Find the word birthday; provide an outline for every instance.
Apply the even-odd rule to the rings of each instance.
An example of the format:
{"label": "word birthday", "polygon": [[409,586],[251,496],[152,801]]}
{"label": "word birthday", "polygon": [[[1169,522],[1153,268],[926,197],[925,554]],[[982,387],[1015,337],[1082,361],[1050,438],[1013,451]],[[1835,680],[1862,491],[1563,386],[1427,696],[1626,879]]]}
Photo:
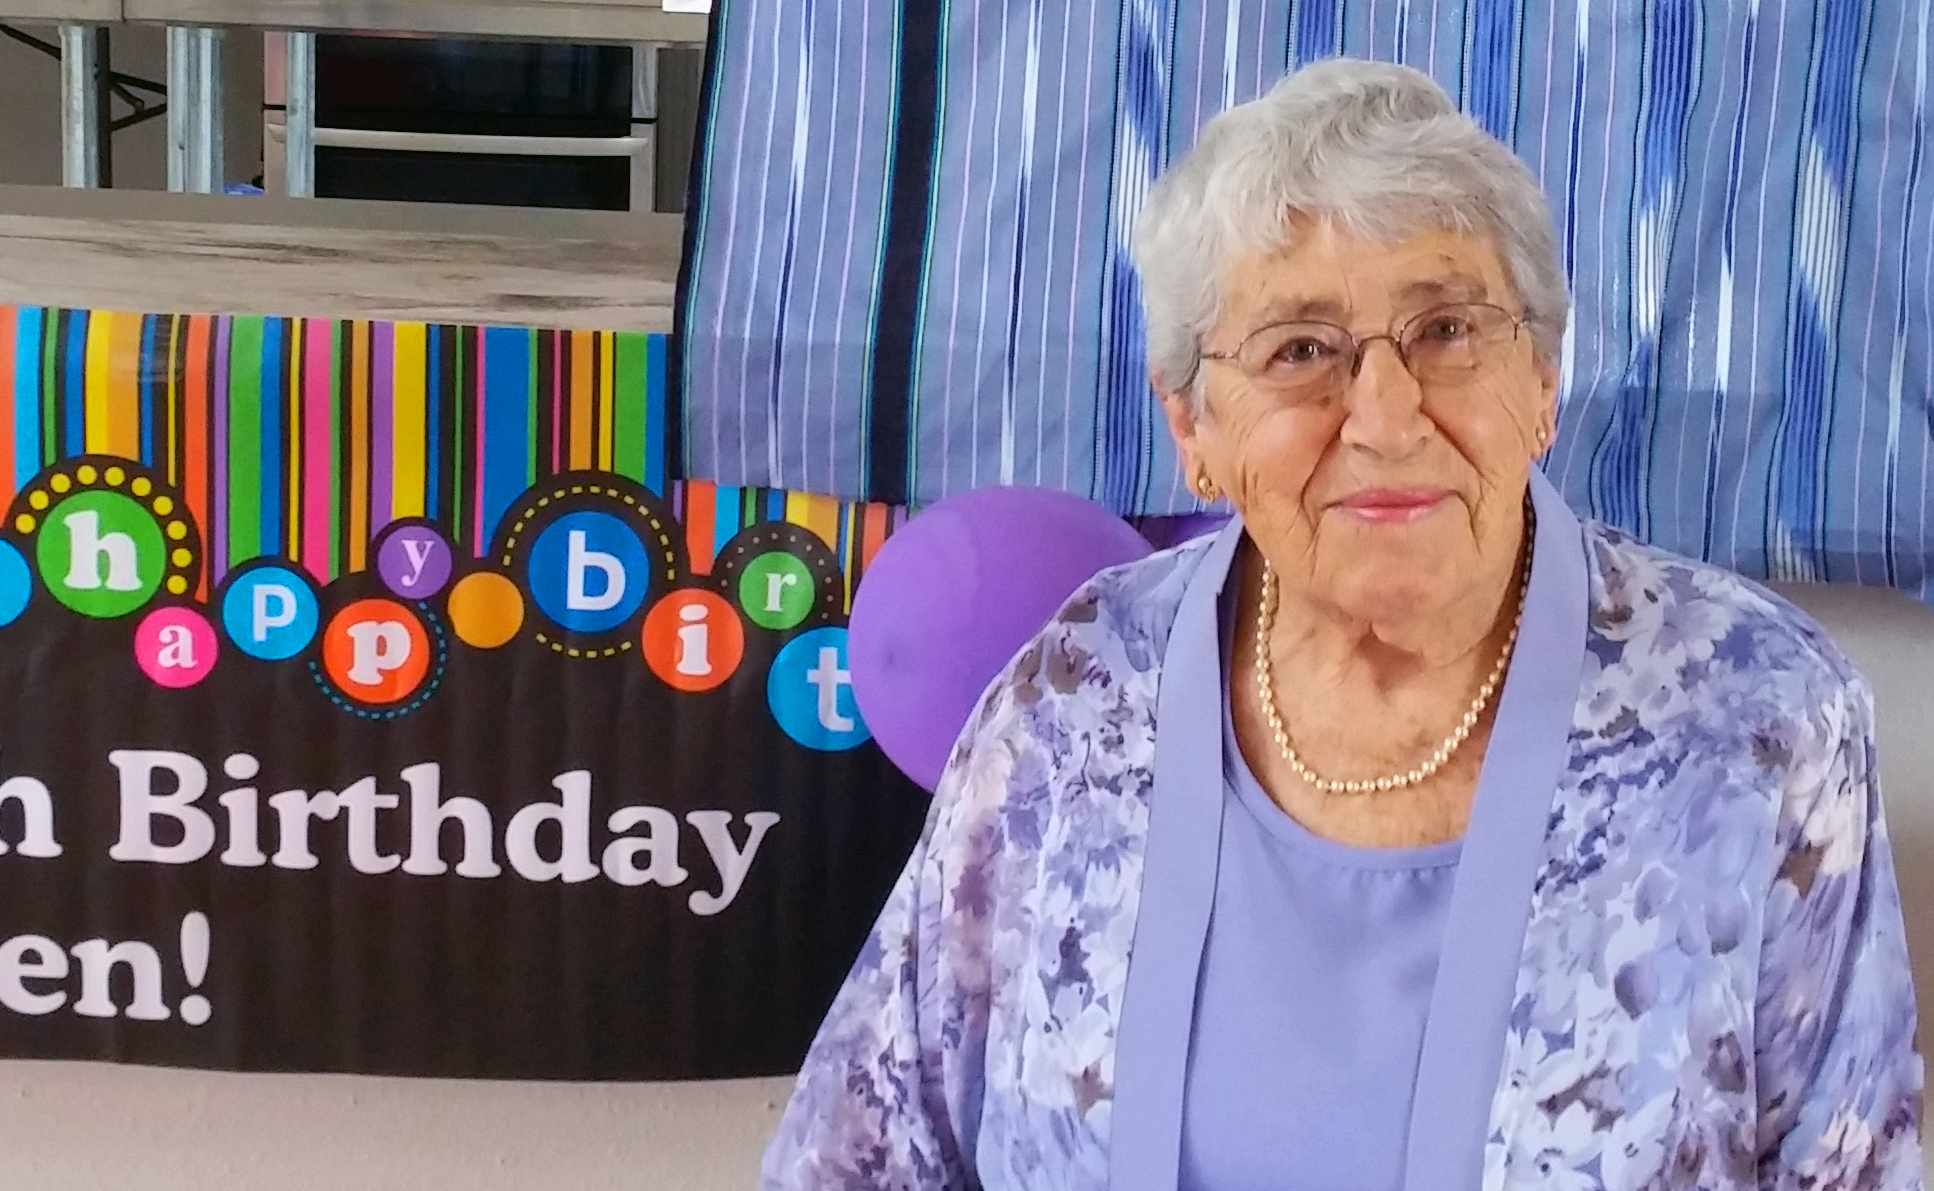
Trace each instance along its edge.
{"label": "word birthday", "polygon": [[[338,836],[349,866],[359,873],[491,879],[510,871],[527,881],[577,883],[602,877],[621,886],[683,886],[690,878],[679,818],[661,806],[633,805],[616,808],[602,822],[610,837],[599,849],[594,843],[591,775],[582,769],[556,775],[552,783],[558,798],[531,802],[512,814],[499,834],[488,807],[472,797],[443,797],[440,765],[429,761],[400,771],[408,796],[384,791],[372,775],[334,791],[282,790],[264,798],[254,785],[238,784],[205,803],[210,786],[208,768],[194,756],[170,750],[120,749],[107,754],[119,777],[118,838],[107,853],[116,862],[186,865],[203,861],[221,845],[216,861],[230,867],[317,868],[317,823],[342,823]],[[770,810],[746,812],[743,843],[734,839],[732,812],[696,809],[683,815],[715,873],[718,888],[691,891],[685,902],[693,915],[714,916],[732,905],[765,838],[781,817]],[[0,807],[17,802],[24,827],[15,850],[25,857],[59,857],[53,794],[37,779],[17,775],[0,786]],[[408,850],[387,852],[379,844],[379,826],[389,814],[407,816]],[[233,783],[249,783],[260,771],[254,756],[238,752],[226,758],[221,770]],[[445,857],[446,823],[457,826],[455,863]]]}

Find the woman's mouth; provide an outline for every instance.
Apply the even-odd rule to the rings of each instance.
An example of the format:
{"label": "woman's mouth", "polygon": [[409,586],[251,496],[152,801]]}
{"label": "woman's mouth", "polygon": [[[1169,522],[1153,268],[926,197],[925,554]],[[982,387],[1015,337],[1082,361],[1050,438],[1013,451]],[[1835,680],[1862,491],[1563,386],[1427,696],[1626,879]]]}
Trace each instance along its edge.
{"label": "woman's mouth", "polygon": [[1338,506],[1350,515],[1375,524],[1399,524],[1417,520],[1429,514],[1449,495],[1448,490],[1433,488],[1404,488],[1400,489],[1373,489],[1356,492],[1338,502]]}

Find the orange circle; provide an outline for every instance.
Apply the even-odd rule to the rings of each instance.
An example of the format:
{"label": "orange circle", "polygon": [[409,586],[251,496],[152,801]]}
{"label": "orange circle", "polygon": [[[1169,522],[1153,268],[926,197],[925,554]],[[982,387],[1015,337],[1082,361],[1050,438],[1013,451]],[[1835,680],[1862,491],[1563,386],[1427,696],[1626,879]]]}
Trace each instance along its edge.
{"label": "orange circle", "polygon": [[336,686],[347,697],[366,704],[394,704],[413,693],[427,674],[431,659],[430,641],[419,616],[400,603],[381,598],[366,598],[347,605],[332,617],[324,634],[322,661],[325,671]]}
{"label": "orange circle", "polygon": [[504,575],[490,571],[478,571],[464,577],[455,584],[449,593],[447,607],[452,630],[459,640],[475,648],[492,649],[508,643],[520,630],[524,617],[523,595],[512,581]]}
{"label": "orange circle", "polygon": [[743,626],[733,606],[716,593],[695,588],[672,592],[651,609],[643,624],[642,648],[648,665],[659,679],[678,691],[695,692],[710,690],[725,682],[737,669],[744,655],[745,641]]}

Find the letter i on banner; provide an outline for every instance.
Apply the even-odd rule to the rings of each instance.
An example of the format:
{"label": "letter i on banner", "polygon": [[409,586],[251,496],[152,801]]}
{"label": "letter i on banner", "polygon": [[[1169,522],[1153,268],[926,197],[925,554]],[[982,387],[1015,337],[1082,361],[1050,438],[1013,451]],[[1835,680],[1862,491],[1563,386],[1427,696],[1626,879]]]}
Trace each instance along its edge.
{"label": "letter i on banner", "polygon": [[656,677],[676,691],[695,692],[711,690],[725,683],[738,669],[745,651],[745,630],[737,612],[729,602],[714,592],[698,589],[681,589],[668,595],[650,610],[643,626],[642,647],[646,662]]}

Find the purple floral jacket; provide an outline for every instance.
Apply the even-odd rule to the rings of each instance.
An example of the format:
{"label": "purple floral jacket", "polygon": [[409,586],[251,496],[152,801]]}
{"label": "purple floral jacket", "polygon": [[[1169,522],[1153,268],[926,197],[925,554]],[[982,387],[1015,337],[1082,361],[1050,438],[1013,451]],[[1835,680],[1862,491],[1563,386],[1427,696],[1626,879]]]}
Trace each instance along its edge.
{"label": "purple floral jacket", "polygon": [[[1436,1151],[1412,1138],[1410,1187],[1546,1191],[1920,1189],[1923,1176],[1918,1131],[1922,1070],[1898,894],[1877,790],[1870,689],[1839,651],[1803,614],[1739,576],[1652,550],[1612,528],[1571,518],[1540,483],[1537,552],[1523,640],[1511,668],[1463,855],[1472,869],[1506,717],[1538,714],[1521,694],[1544,667],[1576,699],[1555,712],[1550,773],[1532,783],[1522,850],[1487,910],[1452,919],[1434,1010],[1480,1023],[1421,1076],[1412,1129],[1448,1138]],[[1096,577],[991,686],[939,786],[926,830],[811,1050],[763,1168],[767,1189],[1088,1189],[1175,1186],[1172,1160],[1188,1005],[1158,1021],[1160,965],[1191,975],[1189,952],[1158,939],[1157,906],[1189,898],[1179,867],[1156,873],[1151,840],[1168,830],[1157,773],[1158,703],[1175,670],[1190,591],[1227,562],[1240,527]],[[1450,970],[1464,928],[1473,955],[1501,940],[1494,995],[1482,992],[1481,957],[1464,977]],[[1538,637],[1535,615],[1578,621],[1569,648]],[[1149,1054],[1123,1079],[1131,1037]],[[1575,587],[1551,578],[1575,555]]]}

